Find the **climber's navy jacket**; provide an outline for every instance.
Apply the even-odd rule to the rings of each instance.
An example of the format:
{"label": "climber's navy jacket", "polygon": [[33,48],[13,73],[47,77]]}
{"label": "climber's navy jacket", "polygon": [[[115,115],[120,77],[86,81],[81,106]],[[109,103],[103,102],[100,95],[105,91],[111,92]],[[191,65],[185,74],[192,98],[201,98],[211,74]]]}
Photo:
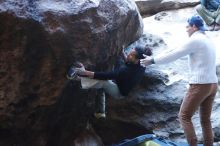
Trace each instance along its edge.
{"label": "climber's navy jacket", "polygon": [[121,95],[126,96],[130,93],[129,92],[133,89],[133,87],[139,83],[143,76],[145,71],[145,68],[140,65],[140,63],[136,64],[126,63],[124,66],[117,69],[113,71],[107,72],[95,72],[94,75],[94,79],[105,80],[115,80],[116,84],[117,84],[120,91]]}

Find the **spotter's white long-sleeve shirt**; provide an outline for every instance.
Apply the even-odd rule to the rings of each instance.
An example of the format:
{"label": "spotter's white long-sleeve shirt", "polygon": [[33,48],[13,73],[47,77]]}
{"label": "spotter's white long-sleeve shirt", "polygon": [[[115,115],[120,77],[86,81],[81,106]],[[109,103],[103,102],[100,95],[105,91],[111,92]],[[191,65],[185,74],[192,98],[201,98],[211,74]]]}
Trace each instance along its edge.
{"label": "spotter's white long-sleeve shirt", "polygon": [[190,73],[189,74],[189,83],[192,84],[200,84],[217,83],[218,79],[216,73],[216,49],[214,43],[203,33],[199,31],[197,31],[192,34],[187,42],[180,48],[172,51],[167,54],[163,54],[155,57],[154,60],[155,64],[163,64],[171,62],[181,57],[188,55],[189,57],[188,61]]}

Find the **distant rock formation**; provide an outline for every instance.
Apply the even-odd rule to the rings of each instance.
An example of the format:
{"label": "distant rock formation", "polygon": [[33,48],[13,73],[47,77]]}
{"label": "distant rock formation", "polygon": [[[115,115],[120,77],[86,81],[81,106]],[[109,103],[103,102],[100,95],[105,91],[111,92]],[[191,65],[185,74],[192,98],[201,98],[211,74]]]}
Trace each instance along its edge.
{"label": "distant rock formation", "polygon": [[181,9],[179,8],[192,7],[197,5],[201,2],[198,0],[135,0],[136,3],[138,7],[141,14],[144,15],[150,15],[155,14],[162,11],[168,10]]}

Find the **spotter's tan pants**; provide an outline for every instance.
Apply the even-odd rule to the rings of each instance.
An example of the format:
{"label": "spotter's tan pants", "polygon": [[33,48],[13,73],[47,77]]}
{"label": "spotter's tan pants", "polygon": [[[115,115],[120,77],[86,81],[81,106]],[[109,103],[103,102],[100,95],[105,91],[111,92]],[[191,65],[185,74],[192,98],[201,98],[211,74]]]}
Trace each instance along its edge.
{"label": "spotter's tan pants", "polygon": [[213,136],[211,123],[210,118],[212,109],[212,105],[217,91],[217,87],[218,87],[217,83],[214,83],[210,84],[190,84],[190,86],[187,93],[182,102],[180,110],[179,115],[180,122],[185,134],[187,140],[190,146],[197,146],[197,139],[193,125],[191,119],[193,115],[199,107],[200,122],[201,122],[204,142],[204,146],[212,146],[213,144]]}

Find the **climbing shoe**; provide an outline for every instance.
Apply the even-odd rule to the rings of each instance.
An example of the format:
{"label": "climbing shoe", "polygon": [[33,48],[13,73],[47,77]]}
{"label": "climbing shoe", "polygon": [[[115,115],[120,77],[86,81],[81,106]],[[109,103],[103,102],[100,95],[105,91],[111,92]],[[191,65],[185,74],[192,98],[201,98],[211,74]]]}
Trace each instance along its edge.
{"label": "climbing shoe", "polygon": [[95,118],[98,119],[105,119],[106,118],[106,114],[104,113],[94,113]]}
{"label": "climbing shoe", "polygon": [[74,67],[71,67],[68,71],[66,77],[70,80],[76,79],[78,77]]}

